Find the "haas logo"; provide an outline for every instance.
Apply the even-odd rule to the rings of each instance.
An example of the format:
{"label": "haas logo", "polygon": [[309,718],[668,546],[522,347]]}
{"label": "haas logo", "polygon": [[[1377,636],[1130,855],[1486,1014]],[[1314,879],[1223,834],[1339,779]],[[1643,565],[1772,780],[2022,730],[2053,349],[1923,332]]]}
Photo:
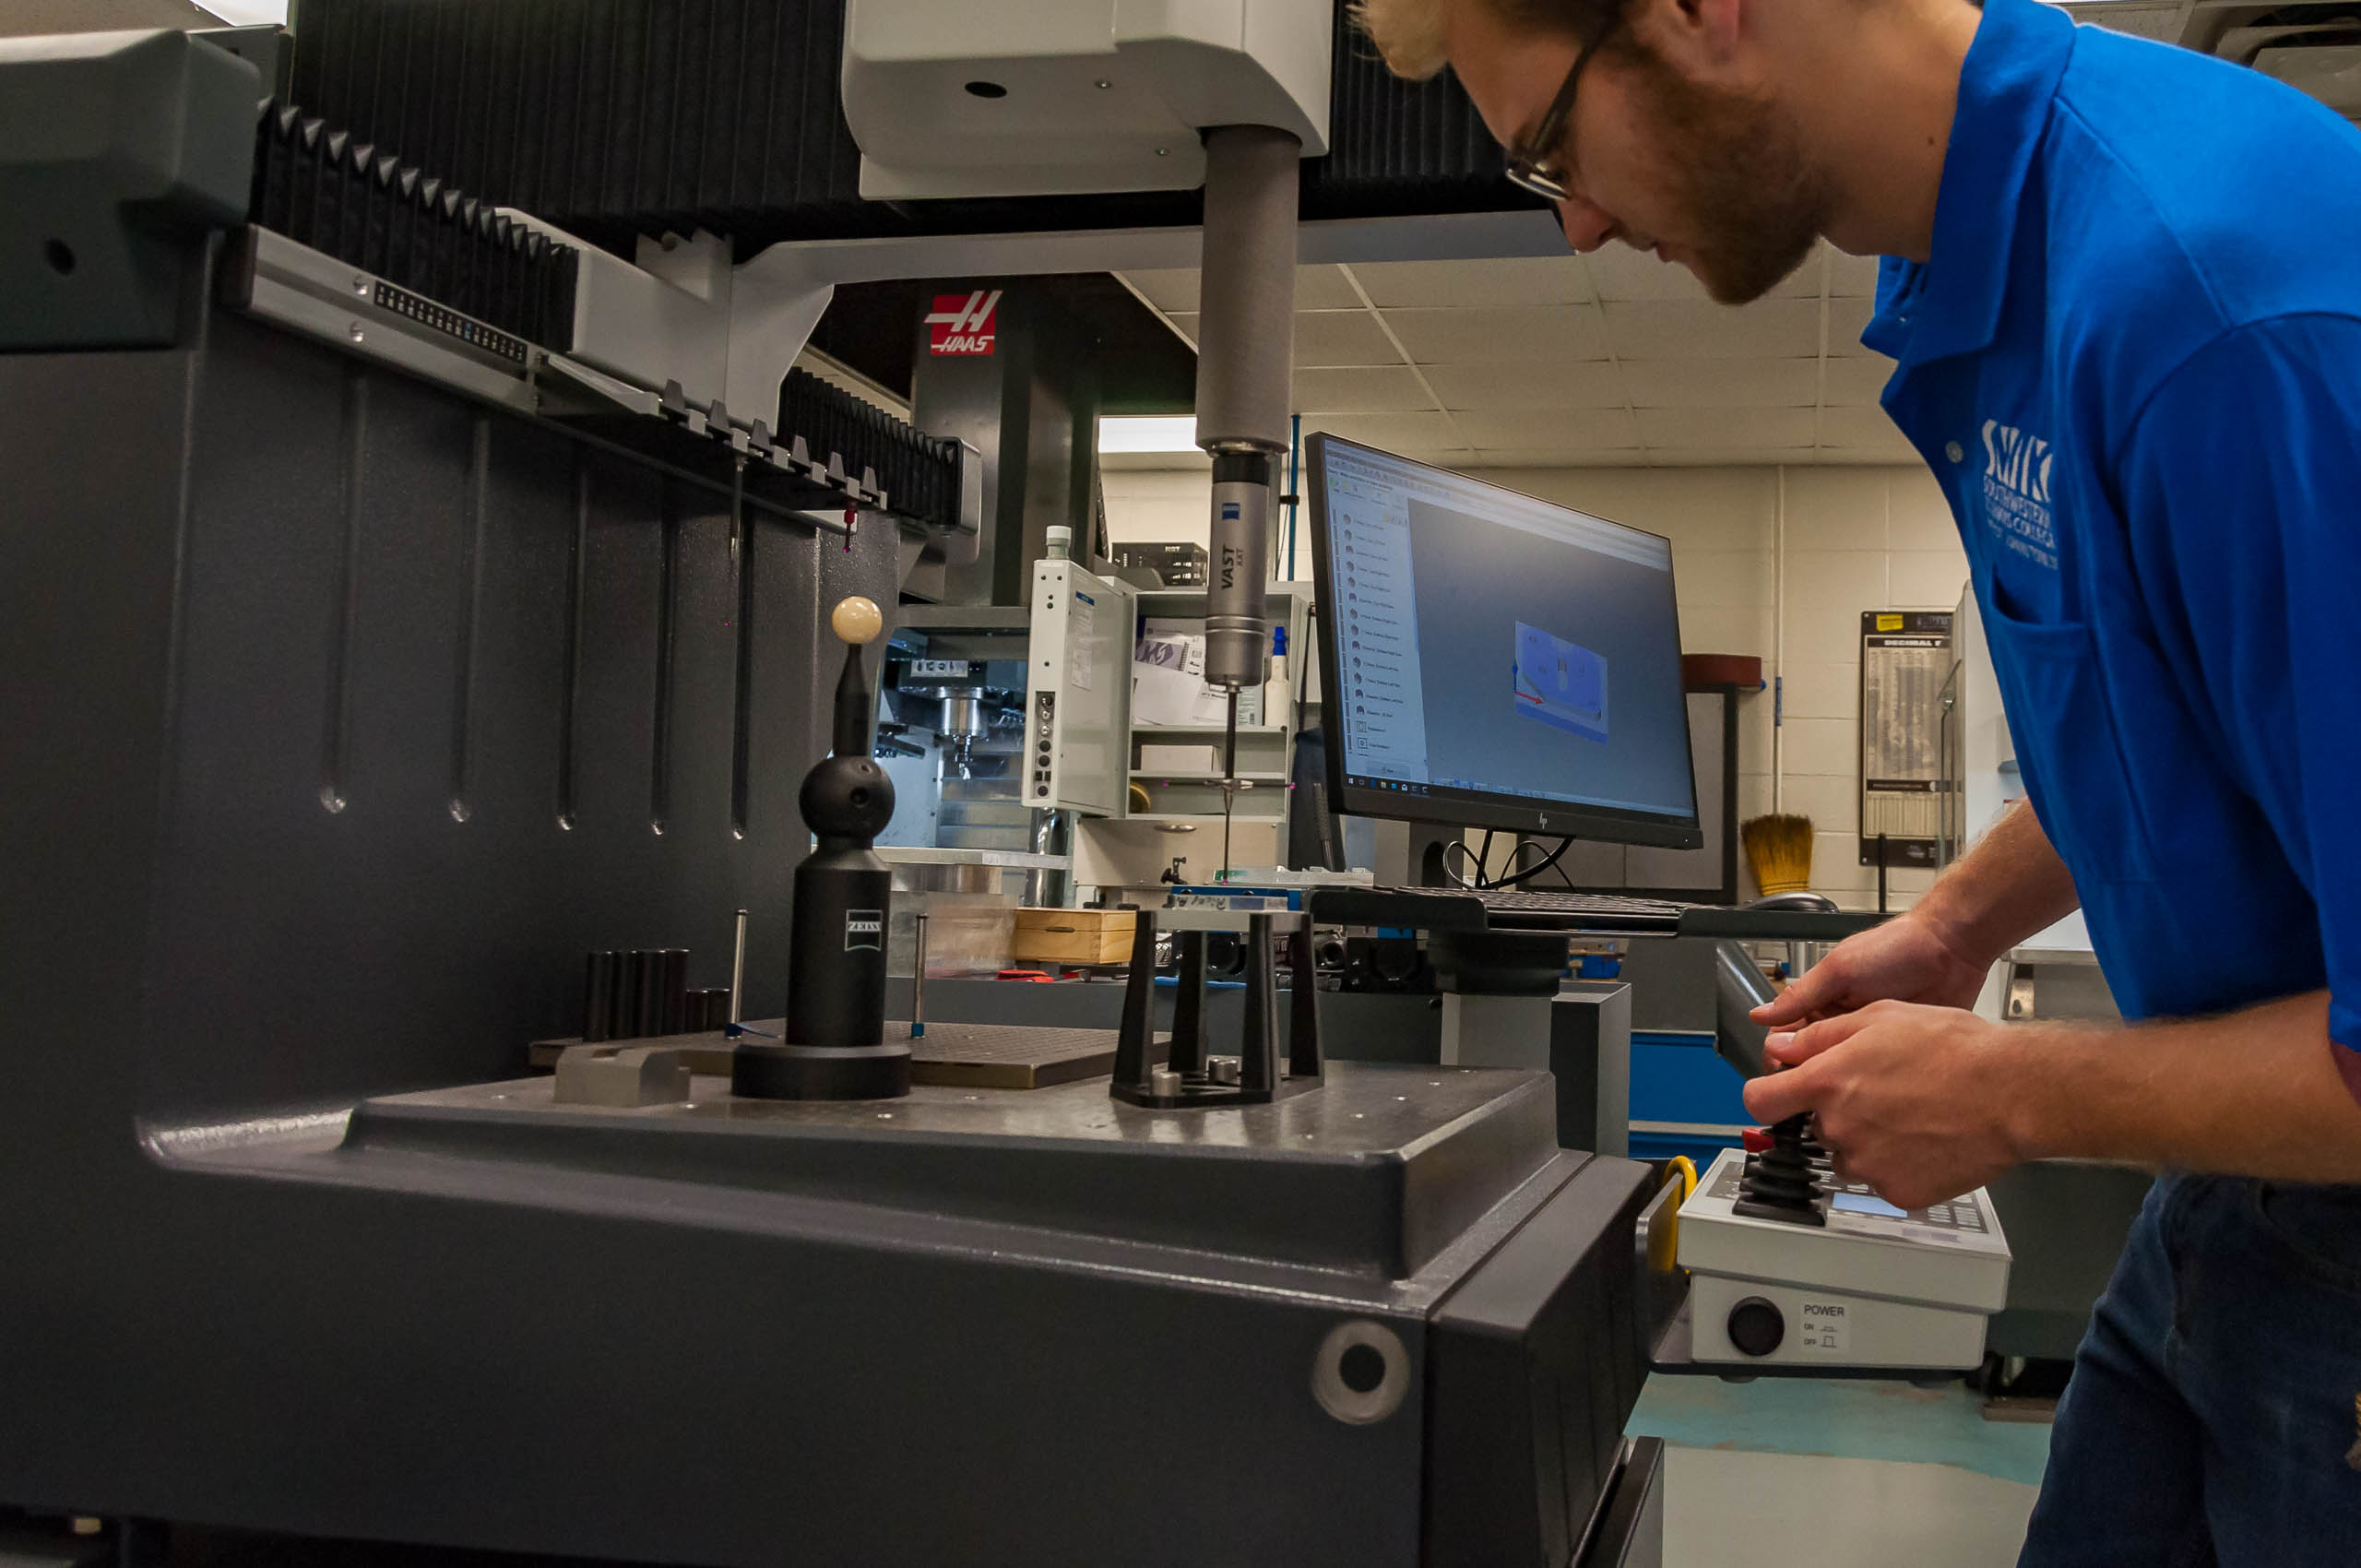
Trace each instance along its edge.
{"label": "haas logo", "polygon": [[2028,499],[2047,504],[2050,499],[2050,477],[2053,454],[2048,442],[2025,434],[2019,430],[1987,419],[1982,428],[1982,438],[1987,456],[1987,478]]}
{"label": "haas logo", "polygon": [[935,295],[932,312],[924,318],[930,329],[930,354],[937,356],[978,355],[988,356],[993,354],[996,331],[994,317],[1002,291],[978,291],[967,295]]}

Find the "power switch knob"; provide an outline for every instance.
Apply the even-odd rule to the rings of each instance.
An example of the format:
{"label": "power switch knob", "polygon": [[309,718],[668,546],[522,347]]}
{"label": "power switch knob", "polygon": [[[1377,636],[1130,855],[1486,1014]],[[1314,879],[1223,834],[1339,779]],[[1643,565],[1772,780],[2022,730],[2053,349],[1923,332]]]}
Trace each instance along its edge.
{"label": "power switch knob", "polygon": [[1744,1354],[1754,1357],[1769,1356],[1782,1344],[1785,1335],[1784,1317],[1777,1306],[1762,1297],[1748,1297],[1736,1303],[1730,1311],[1727,1321],[1727,1334],[1732,1344]]}

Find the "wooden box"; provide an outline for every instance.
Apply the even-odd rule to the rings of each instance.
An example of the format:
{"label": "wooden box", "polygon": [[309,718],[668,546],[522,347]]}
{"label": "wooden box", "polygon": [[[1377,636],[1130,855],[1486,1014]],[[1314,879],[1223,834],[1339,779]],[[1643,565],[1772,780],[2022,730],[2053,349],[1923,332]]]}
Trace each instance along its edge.
{"label": "wooden box", "polygon": [[1015,911],[1013,954],[1017,963],[1058,963],[1078,965],[1120,964],[1131,958],[1137,919],[1136,911],[1021,908]]}

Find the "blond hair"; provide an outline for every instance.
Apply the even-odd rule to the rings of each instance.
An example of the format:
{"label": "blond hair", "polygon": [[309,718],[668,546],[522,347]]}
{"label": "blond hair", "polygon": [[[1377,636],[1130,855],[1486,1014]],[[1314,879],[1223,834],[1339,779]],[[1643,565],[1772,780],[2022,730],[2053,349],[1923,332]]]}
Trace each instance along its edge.
{"label": "blond hair", "polygon": [[1351,8],[1354,20],[1370,39],[1391,71],[1408,79],[1424,79],[1438,74],[1448,62],[1447,42],[1451,19],[1460,6],[1483,5],[1513,28],[1584,40],[1592,36],[1619,12],[1625,0],[1356,0]]}

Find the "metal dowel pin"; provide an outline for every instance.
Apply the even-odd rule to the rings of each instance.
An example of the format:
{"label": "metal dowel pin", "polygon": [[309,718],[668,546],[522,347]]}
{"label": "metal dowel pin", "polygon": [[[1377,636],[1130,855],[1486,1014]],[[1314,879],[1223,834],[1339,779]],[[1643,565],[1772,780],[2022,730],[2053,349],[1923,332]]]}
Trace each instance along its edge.
{"label": "metal dowel pin", "polygon": [[912,1001],[909,1037],[914,1039],[923,1038],[925,1030],[924,1013],[924,991],[927,967],[929,914],[921,912],[914,914],[914,968],[912,984]]}
{"label": "metal dowel pin", "polygon": [[742,1021],[742,983],[746,954],[748,912],[744,908],[735,911],[735,942],[732,972],[729,997],[728,1022],[733,1026]]}

